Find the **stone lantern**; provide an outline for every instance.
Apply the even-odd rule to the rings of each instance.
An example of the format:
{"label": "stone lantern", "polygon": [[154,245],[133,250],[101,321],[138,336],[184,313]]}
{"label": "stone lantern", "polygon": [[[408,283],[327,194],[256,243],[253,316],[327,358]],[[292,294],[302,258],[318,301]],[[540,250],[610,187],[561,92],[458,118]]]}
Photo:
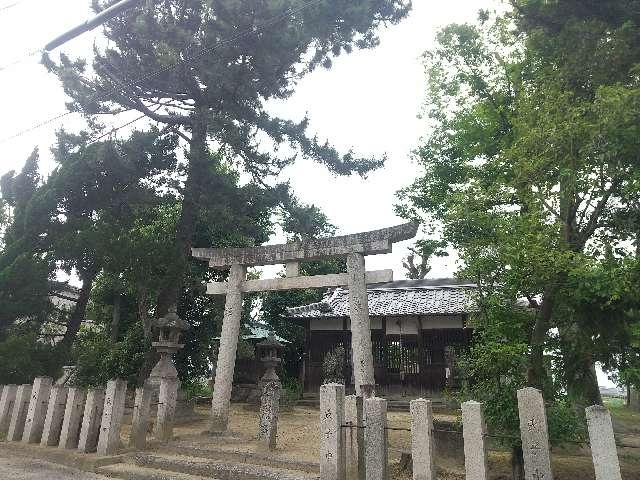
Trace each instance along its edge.
{"label": "stone lantern", "polygon": [[154,434],[156,438],[162,441],[170,440],[173,433],[173,425],[176,407],[178,384],[178,374],[171,356],[185,346],[180,343],[182,333],[191,327],[190,325],[178,316],[175,305],[170,307],[168,313],[163,317],[152,321],[153,336],[158,339],[151,344],[160,353],[160,359],[153,369],[150,375],[150,383],[155,388],[159,385],[157,419],[154,428]]}
{"label": "stone lantern", "polygon": [[265,372],[260,381],[261,397],[260,418],[258,438],[265,448],[272,450],[276,448],[277,427],[279,412],[279,403],[281,392],[281,383],[276,373],[276,369],[282,362],[280,355],[284,347],[276,338],[270,335],[266,340],[259,342],[256,346],[258,357],[265,366]]}

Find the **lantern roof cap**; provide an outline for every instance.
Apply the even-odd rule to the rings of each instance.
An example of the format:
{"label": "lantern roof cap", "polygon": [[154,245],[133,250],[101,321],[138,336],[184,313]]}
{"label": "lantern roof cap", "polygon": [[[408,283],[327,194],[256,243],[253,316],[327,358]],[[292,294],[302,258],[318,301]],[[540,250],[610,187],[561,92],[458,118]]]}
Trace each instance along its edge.
{"label": "lantern roof cap", "polygon": [[174,305],[169,308],[169,310],[165,316],[158,319],[153,320],[152,325],[156,328],[174,328],[178,330],[183,331],[190,329],[190,324],[182,319],[177,315],[177,309],[175,305]]}
{"label": "lantern roof cap", "polygon": [[268,348],[276,348],[283,349],[284,345],[277,340],[274,335],[269,335],[266,339],[256,344],[257,347]]}

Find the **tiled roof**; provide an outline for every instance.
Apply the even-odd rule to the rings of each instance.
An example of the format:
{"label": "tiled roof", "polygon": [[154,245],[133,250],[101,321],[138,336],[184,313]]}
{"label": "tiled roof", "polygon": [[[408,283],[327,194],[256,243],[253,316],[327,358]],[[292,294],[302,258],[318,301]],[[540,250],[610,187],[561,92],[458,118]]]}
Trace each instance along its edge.
{"label": "tiled roof", "polygon": [[[474,311],[471,293],[477,285],[449,279],[441,280],[431,280],[401,281],[384,284],[369,285],[368,292],[369,315],[374,316],[446,315],[464,314]],[[348,288],[338,288],[331,292],[319,303],[287,309],[288,317],[293,319],[349,317]]]}

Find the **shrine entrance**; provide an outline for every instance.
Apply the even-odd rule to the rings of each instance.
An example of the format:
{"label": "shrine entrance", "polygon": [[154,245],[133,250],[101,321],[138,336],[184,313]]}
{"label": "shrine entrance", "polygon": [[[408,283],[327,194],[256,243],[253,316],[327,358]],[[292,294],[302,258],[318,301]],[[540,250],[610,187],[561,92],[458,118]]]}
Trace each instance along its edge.
{"label": "shrine entrance", "polygon": [[[227,431],[232,385],[241,320],[243,294],[251,292],[312,288],[347,287],[350,311],[351,355],[356,394],[366,397],[374,396],[375,379],[373,353],[367,295],[367,284],[390,282],[394,276],[392,270],[365,272],[364,256],[391,253],[393,244],[415,237],[418,226],[414,222],[394,227],[344,236],[325,238],[287,244],[242,248],[192,248],[192,256],[207,262],[211,268],[230,270],[227,282],[209,283],[206,293],[214,295],[226,295],[225,307],[212,402],[210,430],[213,434]],[[299,276],[299,263],[332,258],[346,258],[347,273],[312,276]],[[246,280],[247,267],[284,264],[286,268],[286,278]]]}

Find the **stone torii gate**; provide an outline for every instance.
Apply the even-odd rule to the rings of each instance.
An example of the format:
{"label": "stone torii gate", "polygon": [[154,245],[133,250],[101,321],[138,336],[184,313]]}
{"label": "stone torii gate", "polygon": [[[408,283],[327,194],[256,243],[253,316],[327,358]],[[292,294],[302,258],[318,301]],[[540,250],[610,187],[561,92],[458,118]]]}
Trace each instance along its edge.
{"label": "stone torii gate", "polygon": [[[243,248],[192,248],[192,255],[196,258],[208,262],[210,267],[217,269],[231,268],[228,281],[207,284],[207,293],[213,295],[226,295],[226,299],[212,402],[210,433],[221,433],[227,431],[231,392],[241,320],[243,294],[251,292],[347,286],[349,290],[349,300],[352,340],[352,359],[357,396],[372,397],[375,384],[367,293],[366,284],[389,282],[393,280],[393,270],[365,272],[364,256],[391,253],[393,243],[414,238],[418,227],[414,222],[389,228],[337,237],[310,240],[306,242]],[[299,263],[346,256],[347,273],[310,276],[299,276]],[[246,280],[247,267],[285,263],[286,273],[285,278]]]}

